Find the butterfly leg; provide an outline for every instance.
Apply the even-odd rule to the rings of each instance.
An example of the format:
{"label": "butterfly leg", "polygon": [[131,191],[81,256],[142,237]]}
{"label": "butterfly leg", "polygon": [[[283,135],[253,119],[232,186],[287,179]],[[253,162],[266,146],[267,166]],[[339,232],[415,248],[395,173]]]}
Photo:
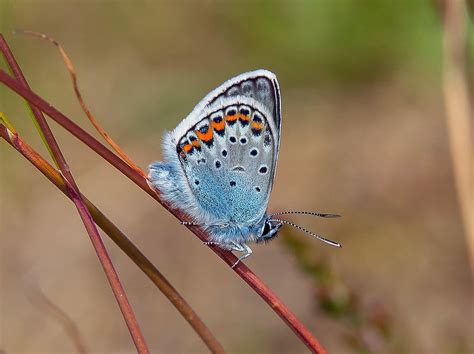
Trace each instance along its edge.
{"label": "butterfly leg", "polygon": [[248,245],[244,244],[242,244],[232,243],[232,250],[238,251],[239,252],[243,252],[244,254],[240,257],[238,259],[232,266],[233,269],[239,262],[248,257],[252,254],[252,251]]}

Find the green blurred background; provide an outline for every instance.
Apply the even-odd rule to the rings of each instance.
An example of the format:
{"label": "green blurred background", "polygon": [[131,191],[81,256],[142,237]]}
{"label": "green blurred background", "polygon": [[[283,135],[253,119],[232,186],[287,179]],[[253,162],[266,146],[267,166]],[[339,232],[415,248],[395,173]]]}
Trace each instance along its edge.
{"label": "green blurred background", "polygon": [[[160,140],[163,132],[176,126],[205,94],[230,77],[257,68],[267,68],[279,76],[283,105],[283,126],[279,167],[270,204],[270,210],[312,210],[342,213],[343,219],[323,220],[294,216],[293,220],[344,244],[339,251],[291,230],[267,246],[257,246],[246,263],[288,304],[331,353],[375,352],[388,353],[469,353],[473,351],[473,290],[465,240],[453,180],[441,86],[442,28],[435,1],[419,0],[382,1],[330,0],[304,1],[80,1],[0,0],[0,26],[33,89],[80,125],[92,132],[75,98],[67,71],[54,47],[40,39],[12,34],[12,29],[21,28],[43,32],[59,40],[73,60],[85,100],[108,132],[141,167],[161,158]],[[72,204],[9,146],[1,142],[1,220],[0,349],[8,353],[55,353],[76,352],[62,326],[33,294],[39,289],[75,322],[90,353],[133,353],[134,347],[86,233]],[[230,353],[304,353],[307,349],[249,287],[160,206],[74,138],[52,123],[55,133],[83,193],[96,203],[146,254],[186,298]],[[106,241],[152,352],[163,353],[203,353],[207,350],[194,332],[150,282],[111,242]],[[21,100],[2,86],[0,90],[1,110],[9,117],[23,138],[44,155],[48,156]],[[383,315],[386,332],[372,328],[367,319],[376,307]],[[473,24],[469,25],[468,72],[473,75]],[[334,304],[324,307],[322,293],[328,293]]]}

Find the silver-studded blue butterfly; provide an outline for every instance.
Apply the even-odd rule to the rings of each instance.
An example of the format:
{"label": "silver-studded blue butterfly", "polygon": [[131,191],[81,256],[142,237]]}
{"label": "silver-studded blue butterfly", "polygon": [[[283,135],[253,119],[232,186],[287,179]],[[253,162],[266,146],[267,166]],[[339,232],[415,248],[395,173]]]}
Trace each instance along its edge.
{"label": "silver-studded blue butterfly", "polygon": [[266,70],[258,70],[242,74],[227,81],[207,95],[173,131],[165,133],[163,141],[164,162],[155,162],[149,166],[149,182],[152,187],[158,189],[163,199],[190,216],[194,220],[188,224],[200,225],[207,230],[210,243],[216,244],[224,249],[244,253],[234,265],[253,253],[247,243],[267,241],[274,237],[283,224],[289,224],[329,244],[340,247],[339,243],[324,238],[288,221],[277,219],[276,215],[301,213],[324,217],[335,217],[339,215],[308,212],[286,212],[268,215],[266,212],[276,170],[280,142],[281,120],[281,100],[278,82],[274,74]]}

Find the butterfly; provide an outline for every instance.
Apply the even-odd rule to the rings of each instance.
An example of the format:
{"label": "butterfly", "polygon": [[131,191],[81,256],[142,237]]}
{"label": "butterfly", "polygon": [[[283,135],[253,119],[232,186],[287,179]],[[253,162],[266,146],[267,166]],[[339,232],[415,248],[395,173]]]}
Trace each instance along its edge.
{"label": "butterfly", "polygon": [[281,131],[281,100],[279,86],[276,76],[271,72],[263,69],[241,74],[227,81],[209,93],[175,129],[165,134],[163,140],[164,162],[153,162],[149,167],[148,183],[160,192],[161,197],[170,204],[186,213],[193,220],[182,224],[200,225],[208,232],[209,244],[214,244],[226,250],[244,253],[232,267],[253,253],[247,243],[268,241],[276,236],[281,227],[285,224],[295,227],[333,246],[342,247],[339,243],[327,239],[289,221],[278,219],[277,216],[287,214],[305,214],[323,217],[337,217],[337,214],[292,211],[272,214],[267,214],[267,208],[277,166]]}

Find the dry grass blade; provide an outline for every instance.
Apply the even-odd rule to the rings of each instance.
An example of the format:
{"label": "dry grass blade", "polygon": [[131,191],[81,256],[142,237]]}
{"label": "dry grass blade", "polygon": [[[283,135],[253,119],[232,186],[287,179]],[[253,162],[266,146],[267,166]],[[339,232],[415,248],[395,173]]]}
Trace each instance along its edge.
{"label": "dry grass blade", "polygon": [[472,184],[474,179],[474,155],[472,141],[472,128],[471,109],[469,101],[466,66],[466,36],[467,28],[466,3],[462,0],[444,1],[441,12],[444,23],[443,44],[444,65],[443,70],[443,88],[450,147],[459,205],[461,210],[467,242],[472,274],[474,275],[474,193]]}
{"label": "dry grass blade", "polygon": [[[97,255],[111,287],[124,319],[136,348],[139,353],[149,353],[148,347],[142,334],[140,328],[122,285],[92,217],[83,201],[78,187],[76,184],[69,167],[49,126],[42,112],[36,107],[30,104],[32,113],[41,132],[44,137],[56,163],[60,169],[68,190],[68,196],[70,196],[74,203]],[[11,70],[23,88],[29,89],[29,86],[9,47],[1,34],[0,36],[0,48]]]}
{"label": "dry grass blade", "polygon": [[53,38],[42,33],[28,30],[16,30],[16,32],[37,37],[48,41],[56,46],[62,58],[71,77],[76,96],[84,112],[93,126],[124,161],[139,174],[146,178],[146,176],[142,170],[133,162],[113,140],[102,127],[87,106],[78,87],[77,75],[72,62],[59,42]]}

